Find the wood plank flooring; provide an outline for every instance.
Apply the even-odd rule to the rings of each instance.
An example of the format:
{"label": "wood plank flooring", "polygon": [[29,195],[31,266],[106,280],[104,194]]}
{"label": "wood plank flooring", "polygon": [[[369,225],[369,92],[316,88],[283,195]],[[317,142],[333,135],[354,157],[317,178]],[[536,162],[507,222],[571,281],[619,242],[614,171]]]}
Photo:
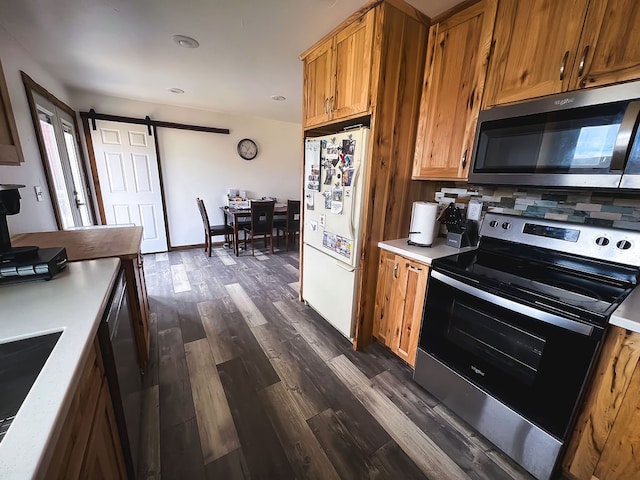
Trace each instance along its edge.
{"label": "wood plank flooring", "polygon": [[256,250],[255,258],[247,252],[236,258],[220,246],[210,258],[200,249],[145,256],[145,270],[151,310],[151,359],[145,382],[142,442],[138,477],[145,479],[411,479],[516,480],[533,478],[412,381],[410,368],[378,343],[360,352],[353,352],[351,344],[311,309],[297,300],[299,255],[295,252]]}

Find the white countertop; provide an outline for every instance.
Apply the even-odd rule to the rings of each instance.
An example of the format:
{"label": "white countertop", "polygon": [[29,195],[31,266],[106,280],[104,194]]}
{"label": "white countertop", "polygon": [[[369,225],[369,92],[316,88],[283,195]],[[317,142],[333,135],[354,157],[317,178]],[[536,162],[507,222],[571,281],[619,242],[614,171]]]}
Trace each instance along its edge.
{"label": "white countertop", "polygon": [[636,287],[617,309],[613,313],[609,320],[610,324],[633,331],[633,332],[640,333],[640,288]]}
{"label": "white countertop", "polygon": [[452,247],[446,245],[446,239],[437,237],[431,247],[424,247],[408,245],[408,238],[379,242],[378,247],[396,254],[398,254],[410,259],[422,262],[426,264],[430,265],[433,259],[439,258],[467,251],[473,250],[477,247],[466,247],[459,249]]}
{"label": "white countertop", "polygon": [[70,263],[65,270],[49,281],[35,281],[9,285],[0,285],[0,343],[26,338],[59,331],[63,332],[17,414],[6,435],[0,443],[0,479],[23,479],[35,478],[45,457],[50,440],[58,436],[79,379],[84,361],[90,349],[119,269],[120,260],[116,258],[103,259]]}

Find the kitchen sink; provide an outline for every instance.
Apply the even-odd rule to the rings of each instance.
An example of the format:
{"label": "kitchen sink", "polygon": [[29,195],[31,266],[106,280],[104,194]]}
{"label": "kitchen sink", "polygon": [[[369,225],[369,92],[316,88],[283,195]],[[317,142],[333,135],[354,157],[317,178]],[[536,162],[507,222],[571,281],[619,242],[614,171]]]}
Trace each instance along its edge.
{"label": "kitchen sink", "polygon": [[0,441],[2,440],[19,409],[56,344],[62,332],[53,333],[0,344],[0,390],[1,394],[0,399]]}

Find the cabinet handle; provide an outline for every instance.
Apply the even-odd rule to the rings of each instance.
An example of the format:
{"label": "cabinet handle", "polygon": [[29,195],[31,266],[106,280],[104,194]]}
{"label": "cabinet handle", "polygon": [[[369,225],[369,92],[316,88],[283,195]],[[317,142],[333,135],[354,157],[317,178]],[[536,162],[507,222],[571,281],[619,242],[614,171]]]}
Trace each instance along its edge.
{"label": "cabinet handle", "polygon": [[330,98],[329,109],[330,113],[333,113],[334,109],[334,97],[333,94]]}
{"label": "cabinet handle", "polygon": [[560,78],[559,76],[560,81],[564,80],[565,76],[566,64],[570,52],[566,51],[563,57],[560,69]]}
{"label": "cabinet handle", "polygon": [[396,280],[398,277],[398,275],[399,263],[396,263],[393,271],[393,275]]}
{"label": "cabinet handle", "polygon": [[467,163],[467,159],[468,149],[469,148],[465,149],[464,153],[462,157],[462,167],[463,169],[466,168]]}
{"label": "cabinet handle", "polygon": [[416,267],[412,265],[407,265],[408,269],[414,271],[422,271],[422,268]]}
{"label": "cabinet handle", "polygon": [[579,64],[578,77],[581,77],[583,75],[587,54],[588,56],[589,49],[589,45],[587,45],[584,49],[581,59]]}
{"label": "cabinet handle", "polygon": [[328,104],[329,98],[327,98],[329,97],[325,98],[324,105],[324,113],[327,114],[328,114]]}

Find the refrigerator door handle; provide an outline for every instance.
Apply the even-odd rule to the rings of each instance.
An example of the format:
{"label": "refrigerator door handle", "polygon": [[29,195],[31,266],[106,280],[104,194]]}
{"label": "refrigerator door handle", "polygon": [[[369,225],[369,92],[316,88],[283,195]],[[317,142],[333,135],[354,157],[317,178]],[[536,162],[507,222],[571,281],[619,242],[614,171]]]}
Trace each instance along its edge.
{"label": "refrigerator door handle", "polygon": [[355,217],[356,197],[357,191],[357,181],[359,177],[360,171],[360,167],[361,163],[359,161],[357,167],[355,171],[352,183],[351,212],[350,220],[349,224],[350,228],[351,239],[355,241],[355,227],[354,223]]}
{"label": "refrigerator door handle", "polygon": [[355,271],[355,267],[345,264],[341,262],[337,262],[336,265],[341,268],[349,272],[351,272]]}

